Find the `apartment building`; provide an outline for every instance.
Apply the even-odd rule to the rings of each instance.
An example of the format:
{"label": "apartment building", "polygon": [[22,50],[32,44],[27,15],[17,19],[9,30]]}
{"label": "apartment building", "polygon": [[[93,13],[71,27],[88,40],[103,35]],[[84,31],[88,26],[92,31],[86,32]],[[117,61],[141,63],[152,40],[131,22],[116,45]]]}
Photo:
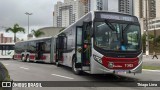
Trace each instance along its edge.
{"label": "apartment building", "polygon": [[128,14],[133,15],[134,9],[133,7],[134,3],[133,5],[133,0],[90,0],[91,6],[90,5],[90,10],[103,10],[115,12],[120,12]]}
{"label": "apartment building", "polygon": [[64,0],[64,2],[58,1],[56,5],[55,3],[53,17],[53,26],[56,27],[66,27],[70,25],[76,21],[80,18],[85,14],[85,5],[79,0]]}
{"label": "apartment building", "polygon": [[12,43],[12,37],[5,37],[3,33],[0,33],[0,43]]}

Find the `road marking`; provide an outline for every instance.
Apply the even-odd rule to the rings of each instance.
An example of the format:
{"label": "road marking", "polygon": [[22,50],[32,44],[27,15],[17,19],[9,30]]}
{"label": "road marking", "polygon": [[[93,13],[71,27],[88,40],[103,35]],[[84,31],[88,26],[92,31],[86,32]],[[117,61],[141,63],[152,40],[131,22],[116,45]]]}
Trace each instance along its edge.
{"label": "road marking", "polygon": [[145,69],[141,69],[144,71],[156,72],[160,72],[160,70],[153,70]]}
{"label": "road marking", "polygon": [[3,64],[7,66],[8,65],[10,64]]}
{"label": "road marking", "polygon": [[69,79],[75,79],[70,77],[69,77],[56,74],[51,74],[51,75],[59,77],[61,77]]}
{"label": "road marking", "polygon": [[28,70],[30,68],[20,67],[22,69]]}

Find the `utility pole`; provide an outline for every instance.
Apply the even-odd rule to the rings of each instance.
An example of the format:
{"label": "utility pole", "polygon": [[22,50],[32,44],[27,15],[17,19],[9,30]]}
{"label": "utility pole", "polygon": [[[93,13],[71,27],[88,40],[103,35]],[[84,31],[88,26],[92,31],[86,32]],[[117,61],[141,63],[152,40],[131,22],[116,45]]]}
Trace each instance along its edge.
{"label": "utility pole", "polygon": [[145,2],[146,6],[146,56],[150,55],[149,54],[149,40],[148,36],[149,38],[148,29],[148,0],[146,0],[146,4]]}

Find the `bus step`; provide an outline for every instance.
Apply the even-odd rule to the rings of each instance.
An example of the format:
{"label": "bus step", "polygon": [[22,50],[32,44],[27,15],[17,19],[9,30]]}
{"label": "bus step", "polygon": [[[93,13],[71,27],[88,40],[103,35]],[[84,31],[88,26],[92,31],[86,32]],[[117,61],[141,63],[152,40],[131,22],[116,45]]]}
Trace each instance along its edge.
{"label": "bus step", "polygon": [[83,66],[82,69],[84,71],[90,71],[90,66]]}

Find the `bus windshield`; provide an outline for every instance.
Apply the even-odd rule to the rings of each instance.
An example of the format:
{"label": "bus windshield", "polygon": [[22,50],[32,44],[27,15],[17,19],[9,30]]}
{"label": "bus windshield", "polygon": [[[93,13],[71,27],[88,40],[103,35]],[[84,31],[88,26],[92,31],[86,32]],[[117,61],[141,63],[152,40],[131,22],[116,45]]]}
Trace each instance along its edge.
{"label": "bus windshield", "polygon": [[117,23],[113,22],[113,23],[106,21],[103,21],[99,22],[95,22],[95,27],[94,31],[95,29],[94,40],[94,45],[99,48],[104,50],[121,51],[136,51],[140,49],[140,43],[141,37],[140,30],[140,26],[135,24],[121,23]]}

